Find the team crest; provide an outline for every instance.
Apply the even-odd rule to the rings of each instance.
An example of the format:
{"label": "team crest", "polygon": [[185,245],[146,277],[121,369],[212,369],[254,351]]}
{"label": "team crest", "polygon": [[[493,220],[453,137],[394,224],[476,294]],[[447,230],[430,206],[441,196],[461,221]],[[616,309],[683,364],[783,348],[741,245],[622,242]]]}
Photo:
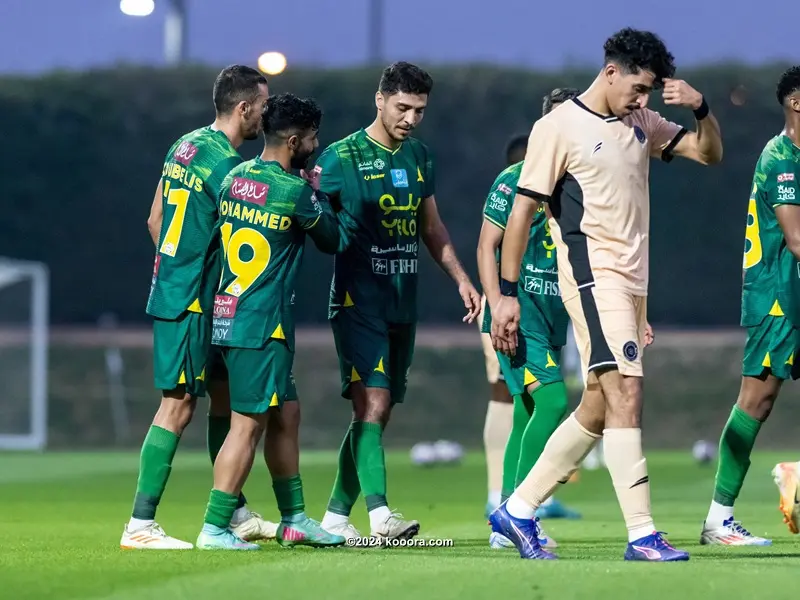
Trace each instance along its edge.
{"label": "team crest", "polygon": [[637,125],[634,125],[633,129],[636,137],[638,141],[643,145],[646,141],[646,135],[642,129]]}
{"label": "team crest", "polygon": [[624,344],[623,349],[623,354],[627,360],[631,361],[635,361],[638,356],[638,345],[633,341],[629,341]]}
{"label": "team crest", "polygon": [[394,187],[399,188],[405,188],[409,187],[409,183],[406,169],[392,169],[390,172],[392,180]]}

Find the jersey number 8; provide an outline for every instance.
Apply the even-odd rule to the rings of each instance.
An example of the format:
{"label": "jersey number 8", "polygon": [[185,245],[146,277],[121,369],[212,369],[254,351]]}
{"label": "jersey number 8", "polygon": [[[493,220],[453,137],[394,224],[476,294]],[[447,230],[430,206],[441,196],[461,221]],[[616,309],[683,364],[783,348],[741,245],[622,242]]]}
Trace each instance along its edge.
{"label": "jersey number 8", "polygon": [[749,202],[748,211],[746,233],[746,245],[743,263],[743,268],[748,269],[758,264],[762,258],[762,247],[760,239],[760,233],[756,202],[755,198],[751,198]]}
{"label": "jersey number 8", "polygon": [[[262,233],[252,228],[242,228],[233,233],[233,223],[225,222],[221,228],[222,247],[228,270],[234,275],[234,279],[225,288],[225,293],[238,297],[251,287],[267,268],[271,257],[271,247],[268,241]],[[242,260],[241,255],[242,248],[246,245],[250,247],[252,255],[248,260]]]}

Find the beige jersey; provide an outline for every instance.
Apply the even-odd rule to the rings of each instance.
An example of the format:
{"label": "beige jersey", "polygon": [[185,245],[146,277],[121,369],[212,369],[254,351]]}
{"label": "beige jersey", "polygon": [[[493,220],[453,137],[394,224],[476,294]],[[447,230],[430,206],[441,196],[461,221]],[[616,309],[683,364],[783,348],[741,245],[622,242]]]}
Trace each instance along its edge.
{"label": "beige jersey", "polygon": [[557,247],[558,266],[562,296],[565,302],[578,294],[579,289],[594,286],[603,289],[618,289],[642,296],[647,295],[649,250],[649,163],[652,156],[668,161],[672,158],[671,152],[686,130],[648,109],[641,109],[622,119],[593,112],[577,99],[562,105],[535,123],[530,136],[523,168],[518,185],[518,192],[548,202],[552,238]]}

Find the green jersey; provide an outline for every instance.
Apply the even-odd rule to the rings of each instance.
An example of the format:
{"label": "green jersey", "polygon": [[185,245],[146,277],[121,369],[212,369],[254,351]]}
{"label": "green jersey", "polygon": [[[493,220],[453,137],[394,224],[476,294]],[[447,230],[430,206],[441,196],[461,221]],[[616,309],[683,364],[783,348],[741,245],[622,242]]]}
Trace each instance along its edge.
{"label": "green jersey", "polygon": [[216,345],[241,348],[259,349],[271,338],[285,340],[290,349],[294,349],[294,285],[302,260],[306,233],[310,235],[319,249],[327,253],[334,253],[345,238],[340,232],[337,220],[325,199],[320,200],[306,181],[287,172],[276,162],[267,162],[257,158],[240,164],[225,178],[219,198],[219,217],[218,228],[223,251],[222,270],[218,291],[214,301],[212,341]]}
{"label": "green jersey", "polygon": [[194,312],[206,312],[211,309],[218,273],[214,268],[217,258],[213,234],[217,219],[217,200],[223,179],[233,167],[241,163],[242,159],[223,132],[203,127],[180,138],[169,150],[163,167],[161,180],[163,217],[147,309],[148,314],[161,319],[175,319],[188,309]]}
{"label": "green jersey", "polygon": [[781,134],[768,142],[761,154],[755,169],[751,195],[749,201],[745,241],[741,325],[747,327],[757,325],[768,315],[779,316],[786,315],[794,325],[800,327],[800,274],[798,262],[786,246],[784,235],[775,214],[776,207],[786,204],[800,204],[799,182],[800,176],[800,148],[796,147],[786,135]]}
{"label": "green jersey", "polygon": [[[556,251],[543,205],[541,205],[533,220],[527,245],[522,260],[519,281],[519,299],[523,329],[546,328],[546,331],[538,331],[548,338],[553,346],[560,347],[565,346],[568,321],[568,316],[560,295]],[[485,219],[505,231],[523,164],[520,162],[505,169],[496,179],[485,202],[483,213]],[[490,331],[491,317],[487,305],[483,328],[486,333]]]}
{"label": "green jersey", "polygon": [[337,197],[343,209],[340,217],[353,222],[355,231],[347,249],[335,258],[329,310],[331,319],[342,307],[355,306],[365,314],[376,316],[390,323],[415,323],[417,318],[418,257],[421,203],[434,194],[434,172],[432,158],[426,146],[414,138],[410,138],[393,151],[369,137],[363,129],[327,147],[318,162],[317,169],[321,171],[320,189],[333,197]]}

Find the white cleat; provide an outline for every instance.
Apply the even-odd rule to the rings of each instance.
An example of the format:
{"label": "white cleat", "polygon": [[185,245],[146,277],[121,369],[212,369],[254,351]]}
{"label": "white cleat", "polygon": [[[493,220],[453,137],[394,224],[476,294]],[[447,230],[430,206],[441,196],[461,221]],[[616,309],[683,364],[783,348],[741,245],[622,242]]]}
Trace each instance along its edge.
{"label": "white cleat", "polygon": [[419,533],[420,525],[418,521],[403,519],[401,514],[392,512],[378,528],[371,531],[371,536],[375,538],[392,540],[397,539],[411,539]]}
{"label": "white cleat", "polygon": [[168,536],[160,526],[156,523],[152,523],[144,528],[130,532],[126,523],[120,543],[120,548],[126,550],[186,550],[194,548],[192,544]]}
{"label": "white cleat", "polygon": [[722,526],[711,528],[707,528],[704,522],[700,540],[700,545],[750,546],[772,546],[772,541],[765,538],[753,535],[738,522],[731,517],[723,522]]}
{"label": "white cleat", "polygon": [[238,520],[231,522],[230,528],[242,540],[250,542],[260,540],[266,540],[275,539],[279,524],[264,520],[262,516],[258,513],[248,510],[244,517]]}
{"label": "white cleat", "polygon": [[772,476],[780,492],[779,508],[783,515],[783,519],[792,533],[797,534],[800,530],[800,503],[798,503],[798,487],[800,487],[800,480],[798,477],[798,463],[788,462],[776,464],[772,471]]}
{"label": "white cleat", "polygon": [[347,542],[354,539],[359,539],[362,537],[359,531],[350,523],[346,522],[340,524],[328,526],[327,527],[323,525],[323,529],[332,535],[343,536]]}
{"label": "white cleat", "polygon": [[[493,531],[490,535],[489,542],[490,548],[495,549],[515,548],[514,543],[509,539],[501,534]],[[540,525],[537,525],[538,529],[538,537],[541,548],[552,549],[559,547],[556,541],[545,533]]]}

